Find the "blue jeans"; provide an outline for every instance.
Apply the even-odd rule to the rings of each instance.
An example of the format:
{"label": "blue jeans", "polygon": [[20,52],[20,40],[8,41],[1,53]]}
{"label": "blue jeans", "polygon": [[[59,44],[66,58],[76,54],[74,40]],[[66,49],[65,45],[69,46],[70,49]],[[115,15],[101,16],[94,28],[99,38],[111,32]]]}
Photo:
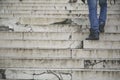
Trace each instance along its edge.
{"label": "blue jeans", "polygon": [[93,30],[95,30],[99,31],[99,25],[101,24],[105,24],[107,16],[107,0],[99,0],[100,10],[100,14],[98,19],[97,12],[97,4],[98,0],[86,0],[88,1],[89,15],[90,25]]}

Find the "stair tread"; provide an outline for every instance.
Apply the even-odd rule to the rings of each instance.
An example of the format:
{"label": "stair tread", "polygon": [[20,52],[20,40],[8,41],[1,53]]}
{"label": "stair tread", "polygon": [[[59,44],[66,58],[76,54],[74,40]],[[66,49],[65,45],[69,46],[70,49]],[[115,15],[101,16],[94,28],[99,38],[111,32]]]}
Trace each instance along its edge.
{"label": "stair tread", "polygon": [[32,50],[32,48],[30,49],[22,48],[24,49],[16,48],[8,48],[10,49],[6,48],[8,49],[4,48],[0,48],[0,59],[49,59],[47,60],[52,59],[71,59],[75,60],[73,59],[80,60],[78,59],[85,60],[120,60],[120,52],[119,48],[118,50],[94,50],[95,49],[91,50],[77,49],[37,49],[33,48]]}
{"label": "stair tread", "polygon": [[[0,32],[0,40],[52,40],[50,41],[55,40],[77,40],[75,41],[80,40],[84,40],[89,34],[89,32],[85,31],[87,32],[73,32],[75,33],[67,32]],[[119,38],[120,34],[120,33],[105,33],[100,35],[100,40],[107,41],[120,41],[120,36]]]}
{"label": "stair tread", "polygon": [[94,41],[90,40],[86,40],[84,41],[83,42],[83,46],[84,44],[83,48],[86,49],[120,49],[120,43],[116,41]]}
{"label": "stair tread", "polygon": [[96,71],[100,71],[100,72],[104,71],[108,71],[112,72],[116,71],[119,72],[120,70],[118,69],[85,69],[75,68],[69,69],[71,68],[65,68],[61,69],[63,68],[59,69],[52,69],[38,68],[0,68],[1,69],[5,69],[12,70],[17,71],[15,70],[20,71],[37,71],[50,70],[63,71],[92,71],[90,72],[94,71],[92,72]]}

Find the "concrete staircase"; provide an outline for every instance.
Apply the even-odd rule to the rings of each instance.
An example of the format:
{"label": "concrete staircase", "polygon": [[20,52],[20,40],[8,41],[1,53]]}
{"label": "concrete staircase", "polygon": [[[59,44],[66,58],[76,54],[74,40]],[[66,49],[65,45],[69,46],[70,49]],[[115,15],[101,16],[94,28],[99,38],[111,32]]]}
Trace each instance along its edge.
{"label": "concrete staircase", "polygon": [[117,0],[117,3],[114,5],[108,3],[108,16],[107,23],[105,27],[105,33],[100,34],[100,41],[88,41],[84,39],[89,35],[89,29],[88,10],[87,6],[80,1],[76,3],[69,3],[69,0],[0,0],[0,80],[120,80],[120,0]]}

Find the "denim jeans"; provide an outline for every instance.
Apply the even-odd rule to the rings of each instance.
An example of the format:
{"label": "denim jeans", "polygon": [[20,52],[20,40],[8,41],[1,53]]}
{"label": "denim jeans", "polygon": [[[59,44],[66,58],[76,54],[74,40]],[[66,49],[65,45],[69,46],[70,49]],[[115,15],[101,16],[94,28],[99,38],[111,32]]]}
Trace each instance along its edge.
{"label": "denim jeans", "polygon": [[98,0],[86,0],[88,1],[89,15],[90,25],[92,29],[99,31],[99,25],[101,24],[105,24],[107,16],[107,0],[99,0],[100,10],[100,14],[98,18],[97,11],[97,4]]}

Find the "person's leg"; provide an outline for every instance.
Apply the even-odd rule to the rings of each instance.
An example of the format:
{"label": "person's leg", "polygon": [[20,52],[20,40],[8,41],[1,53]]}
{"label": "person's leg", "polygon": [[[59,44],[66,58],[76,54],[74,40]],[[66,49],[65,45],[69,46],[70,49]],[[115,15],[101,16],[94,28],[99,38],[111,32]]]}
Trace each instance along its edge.
{"label": "person's leg", "polygon": [[99,28],[100,32],[104,32],[104,27],[106,22],[107,14],[107,0],[99,0],[100,10],[99,23]]}
{"label": "person's leg", "polygon": [[89,13],[89,17],[91,28],[95,30],[99,30],[99,21],[97,15],[97,1],[99,0],[87,0],[88,2]]}
{"label": "person's leg", "polygon": [[87,40],[98,40],[99,38],[99,21],[97,15],[97,1],[99,0],[87,0],[88,2],[89,13],[90,27],[90,34],[88,38],[85,39]]}

